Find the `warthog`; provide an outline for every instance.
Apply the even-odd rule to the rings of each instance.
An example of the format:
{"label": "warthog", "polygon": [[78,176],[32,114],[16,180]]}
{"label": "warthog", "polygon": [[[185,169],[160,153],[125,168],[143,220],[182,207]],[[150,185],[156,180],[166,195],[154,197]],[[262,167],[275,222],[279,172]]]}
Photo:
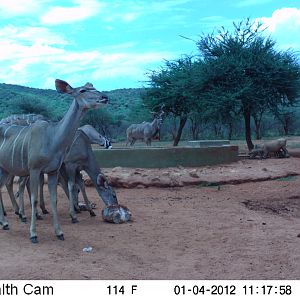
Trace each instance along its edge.
{"label": "warthog", "polygon": [[254,158],[258,155],[262,158],[266,158],[272,153],[277,157],[286,157],[284,158],[290,157],[286,148],[286,144],[287,140],[283,138],[281,138],[276,140],[267,142],[261,145],[255,145],[255,148],[250,151],[249,154],[249,158]]}

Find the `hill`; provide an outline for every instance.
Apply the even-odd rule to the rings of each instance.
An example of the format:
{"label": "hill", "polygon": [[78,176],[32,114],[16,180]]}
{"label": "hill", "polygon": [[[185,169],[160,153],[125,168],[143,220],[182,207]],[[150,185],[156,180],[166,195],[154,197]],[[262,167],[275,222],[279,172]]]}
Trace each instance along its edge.
{"label": "hill", "polygon": [[[57,93],[56,90],[46,89],[31,88],[19,85],[0,83],[0,118],[6,117],[12,114],[27,113],[40,113],[55,121],[61,119],[71,103],[71,97],[67,95]],[[107,109],[107,113],[113,115],[113,119],[117,119],[121,117],[122,120],[128,120],[133,108],[141,105],[141,94],[144,89],[133,88],[129,89],[121,89],[104,92],[108,95],[110,101]]]}

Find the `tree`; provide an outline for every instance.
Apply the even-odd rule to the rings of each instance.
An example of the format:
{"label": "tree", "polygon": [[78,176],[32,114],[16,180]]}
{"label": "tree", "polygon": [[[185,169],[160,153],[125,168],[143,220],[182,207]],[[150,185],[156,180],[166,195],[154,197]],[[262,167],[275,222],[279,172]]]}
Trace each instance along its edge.
{"label": "tree", "polygon": [[86,124],[90,124],[91,125],[98,131],[102,134],[106,136],[111,136],[110,130],[110,126],[113,122],[112,119],[112,115],[108,112],[107,108],[101,108],[103,109],[94,110],[90,110],[83,119],[81,123],[82,123],[82,125]]}
{"label": "tree", "polygon": [[295,103],[299,92],[300,67],[295,55],[292,51],[283,51],[279,52],[275,50],[275,42],[269,37],[264,37],[263,34],[262,24],[250,21],[249,18],[238,23],[233,23],[234,27],[233,34],[223,28],[216,34],[203,35],[197,43],[201,56],[205,65],[203,75],[205,77],[202,95],[203,99],[216,99],[217,102],[216,107],[224,107],[224,104],[229,105],[228,112],[241,114],[243,116],[245,125],[245,136],[247,144],[249,150],[254,147],[251,137],[251,117],[268,109],[273,109],[280,105],[285,106]]}
{"label": "tree", "polygon": [[186,56],[173,61],[166,61],[164,66],[158,71],[153,71],[148,74],[150,80],[149,81],[150,88],[147,89],[143,97],[143,101],[148,108],[153,111],[157,111],[161,109],[162,105],[165,107],[163,109],[166,114],[170,114],[179,119],[179,123],[177,129],[174,139],[173,145],[177,146],[181,138],[182,132],[188,118],[189,114],[197,108],[197,102],[200,96],[196,94],[194,89],[196,82],[196,70],[192,57]]}
{"label": "tree", "polygon": [[50,119],[51,115],[49,108],[48,108],[46,103],[42,101],[39,101],[34,97],[27,98],[19,95],[14,98],[9,104],[9,110],[10,114],[40,114]]}
{"label": "tree", "polygon": [[277,109],[273,111],[273,113],[275,117],[280,123],[282,126],[284,135],[286,136],[290,134],[291,128],[295,122],[296,121],[296,117],[294,109],[294,107],[288,107],[285,106],[281,107],[277,107]]}

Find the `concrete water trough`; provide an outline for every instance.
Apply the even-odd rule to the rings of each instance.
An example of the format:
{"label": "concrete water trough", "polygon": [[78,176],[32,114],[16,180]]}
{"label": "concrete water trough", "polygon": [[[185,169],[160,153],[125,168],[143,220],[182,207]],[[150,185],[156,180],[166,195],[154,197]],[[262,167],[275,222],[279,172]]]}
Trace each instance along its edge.
{"label": "concrete water trough", "polygon": [[228,140],[195,140],[191,141],[188,141],[188,145],[194,147],[209,147],[220,146],[229,145],[230,143],[230,141]]}
{"label": "concrete water trough", "polygon": [[134,148],[113,148],[109,150],[100,149],[94,150],[94,152],[101,167],[106,168],[120,167],[143,168],[161,168],[181,166],[186,167],[194,167],[234,162],[238,160],[238,146],[227,145],[225,146],[195,147],[156,147]]}

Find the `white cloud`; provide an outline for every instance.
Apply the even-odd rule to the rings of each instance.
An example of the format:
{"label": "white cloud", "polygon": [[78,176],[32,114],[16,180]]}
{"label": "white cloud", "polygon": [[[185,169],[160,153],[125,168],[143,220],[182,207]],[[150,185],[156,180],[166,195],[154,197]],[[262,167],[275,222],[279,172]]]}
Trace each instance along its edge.
{"label": "white cloud", "polygon": [[286,32],[292,29],[292,30],[297,29],[295,30],[300,29],[300,9],[294,8],[280,8],[282,9],[275,10],[273,13],[271,18],[261,18],[261,20],[266,26],[270,32],[275,32],[279,30],[285,30]]}
{"label": "white cloud", "polygon": [[275,10],[270,18],[264,17],[257,20],[261,21],[266,29],[276,41],[280,44],[282,48],[288,48],[292,47],[299,51],[300,49],[300,41],[298,37],[300,36],[300,9],[294,8],[280,8],[282,9]]}
{"label": "white cloud", "polygon": [[129,12],[131,13],[126,13],[122,16],[122,20],[127,23],[131,22],[135,20],[136,20],[139,15],[138,13],[134,12]]}
{"label": "white cloud", "polygon": [[77,5],[70,7],[63,7],[59,6],[51,7],[48,12],[41,16],[40,19],[41,23],[47,25],[54,25],[70,23],[81,21],[97,15],[100,11],[105,5],[95,0],[76,0]]}
{"label": "white cloud", "polygon": [[41,6],[50,1],[40,0],[8,0],[10,1],[4,0],[0,0],[0,15],[3,17],[7,18],[13,16],[28,15],[32,15],[36,13],[41,7]]}
{"label": "white cloud", "polygon": [[0,29],[0,36],[1,40],[12,41],[16,41],[16,40],[20,43],[31,44],[35,44],[35,43],[39,44],[56,45],[67,45],[68,43],[63,37],[51,31],[47,28],[43,27],[17,27],[12,25],[8,25]]}

